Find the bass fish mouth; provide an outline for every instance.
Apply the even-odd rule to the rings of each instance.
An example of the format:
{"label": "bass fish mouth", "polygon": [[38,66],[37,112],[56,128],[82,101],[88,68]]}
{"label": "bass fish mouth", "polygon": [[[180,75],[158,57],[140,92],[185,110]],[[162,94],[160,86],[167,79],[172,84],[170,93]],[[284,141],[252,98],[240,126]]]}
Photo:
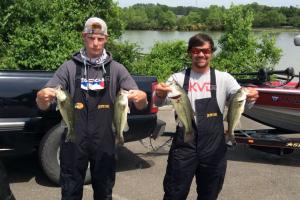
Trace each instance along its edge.
{"label": "bass fish mouth", "polygon": [[175,99],[179,99],[181,96],[181,94],[175,96],[171,96],[168,98]]}

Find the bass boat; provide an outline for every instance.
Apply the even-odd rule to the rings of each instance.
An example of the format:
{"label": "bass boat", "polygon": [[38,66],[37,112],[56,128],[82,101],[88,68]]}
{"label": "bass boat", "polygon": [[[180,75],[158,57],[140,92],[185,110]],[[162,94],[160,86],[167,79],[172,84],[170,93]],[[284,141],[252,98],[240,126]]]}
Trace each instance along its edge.
{"label": "bass boat", "polygon": [[[245,116],[263,124],[273,127],[277,129],[282,130],[289,132],[295,132],[300,133],[300,84],[299,75],[294,75],[294,68],[287,68],[286,70],[278,71],[270,71],[262,69],[255,73],[234,74],[239,76],[242,75],[247,75],[248,77],[252,75],[258,76],[254,79],[237,79],[239,83],[243,86],[250,86],[255,87],[259,92],[259,97],[253,107],[249,110],[245,110],[244,114]],[[275,77],[275,81],[270,81],[270,79],[274,79]]]}

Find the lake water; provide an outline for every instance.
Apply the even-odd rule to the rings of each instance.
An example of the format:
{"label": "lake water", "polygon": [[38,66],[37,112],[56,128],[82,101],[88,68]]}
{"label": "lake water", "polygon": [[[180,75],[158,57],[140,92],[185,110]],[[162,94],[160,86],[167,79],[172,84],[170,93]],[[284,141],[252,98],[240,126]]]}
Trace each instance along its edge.
{"label": "lake water", "polygon": [[[141,47],[145,53],[149,52],[153,45],[157,41],[181,40],[183,40],[187,42],[190,37],[194,35],[199,32],[186,32],[172,31],[168,32],[162,31],[125,31],[121,38],[121,42],[126,40],[130,42],[136,43],[141,46]],[[299,73],[300,69],[300,46],[294,46],[294,37],[300,33],[300,32],[275,32],[276,42],[276,46],[282,49],[282,56],[280,62],[276,65],[275,69],[285,69],[288,67],[294,67],[296,73]],[[222,34],[221,32],[206,32],[211,36],[216,44],[218,40]],[[262,32],[255,32],[255,34],[259,34]]]}

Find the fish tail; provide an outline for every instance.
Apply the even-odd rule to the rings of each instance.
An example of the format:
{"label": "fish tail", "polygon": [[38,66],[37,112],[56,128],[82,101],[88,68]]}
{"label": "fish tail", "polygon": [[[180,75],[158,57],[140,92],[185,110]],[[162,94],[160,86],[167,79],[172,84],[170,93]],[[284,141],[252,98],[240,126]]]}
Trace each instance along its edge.
{"label": "fish tail", "polygon": [[75,141],[75,137],[74,130],[72,130],[68,129],[68,131],[66,135],[66,141],[74,142]]}
{"label": "fish tail", "polygon": [[226,140],[226,145],[230,147],[232,147],[236,146],[237,142],[236,143],[235,136],[234,135],[228,134],[227,136],[226,134],[225,142]]}
{"label": "fish tail", "polygon": [[124,145],[124,139],[123,134],[118,134],[116,137],[116,144],[119,145]]}
{"label": "fish tail", "polygon": [[227,135],[230,137],[234,137],[234,130],[230,128],[231,129],[228,129]]}

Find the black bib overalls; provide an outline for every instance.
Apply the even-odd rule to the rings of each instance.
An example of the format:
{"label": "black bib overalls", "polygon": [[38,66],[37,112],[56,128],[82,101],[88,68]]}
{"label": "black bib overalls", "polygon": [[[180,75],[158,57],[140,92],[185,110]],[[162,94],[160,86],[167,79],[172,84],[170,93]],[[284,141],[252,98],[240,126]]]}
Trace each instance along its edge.
{"label": "black bib overalls", "polygon": [[[164,189],[165,193],[164,198],[166,200],[184,200],[187,198],[194,175],[196,177],[198,200],[216,200],[220,191],[221,191],[225,175],[227,162],[226,157],[227,148],[225,144],[223,121],[223,116],[217,103],[216,94],[216,88],[215,71],[211,67],[211,98],[200,99],[195,101],[197,130],[195,139],[190,143],[184,143],[183,136],[183,129],[178,126],[169,154],[168,163],[166,173],[164,180]],[[186,70],[184,84],[184,88],[187,93],[188,90],[190,73],[190,69]]]}
{"label": "black bib overalls", "polygon": [[[81,69],[77,64],[75,83],[75,94],[73,98],[75,109],[75,142],[65,142],[63,137],[61,142],[60,157],[61,173],[60,175],[62,191],[62,200],[81,200],[82,198],[84,179],[89,162],[92,179],[92,184],[95,200],[103,200],[112,199],[112,191],[115,181],[116,162],[115,159],[115,138],[112,129],[112,124],[113,104],[109,94],[109,82],[105,83],[105,89],[98,91],[88,91],[82,90],[80,85]],[[108,65],[106,75],[104,76],[105,80],[109,80],[110,69]]]}

